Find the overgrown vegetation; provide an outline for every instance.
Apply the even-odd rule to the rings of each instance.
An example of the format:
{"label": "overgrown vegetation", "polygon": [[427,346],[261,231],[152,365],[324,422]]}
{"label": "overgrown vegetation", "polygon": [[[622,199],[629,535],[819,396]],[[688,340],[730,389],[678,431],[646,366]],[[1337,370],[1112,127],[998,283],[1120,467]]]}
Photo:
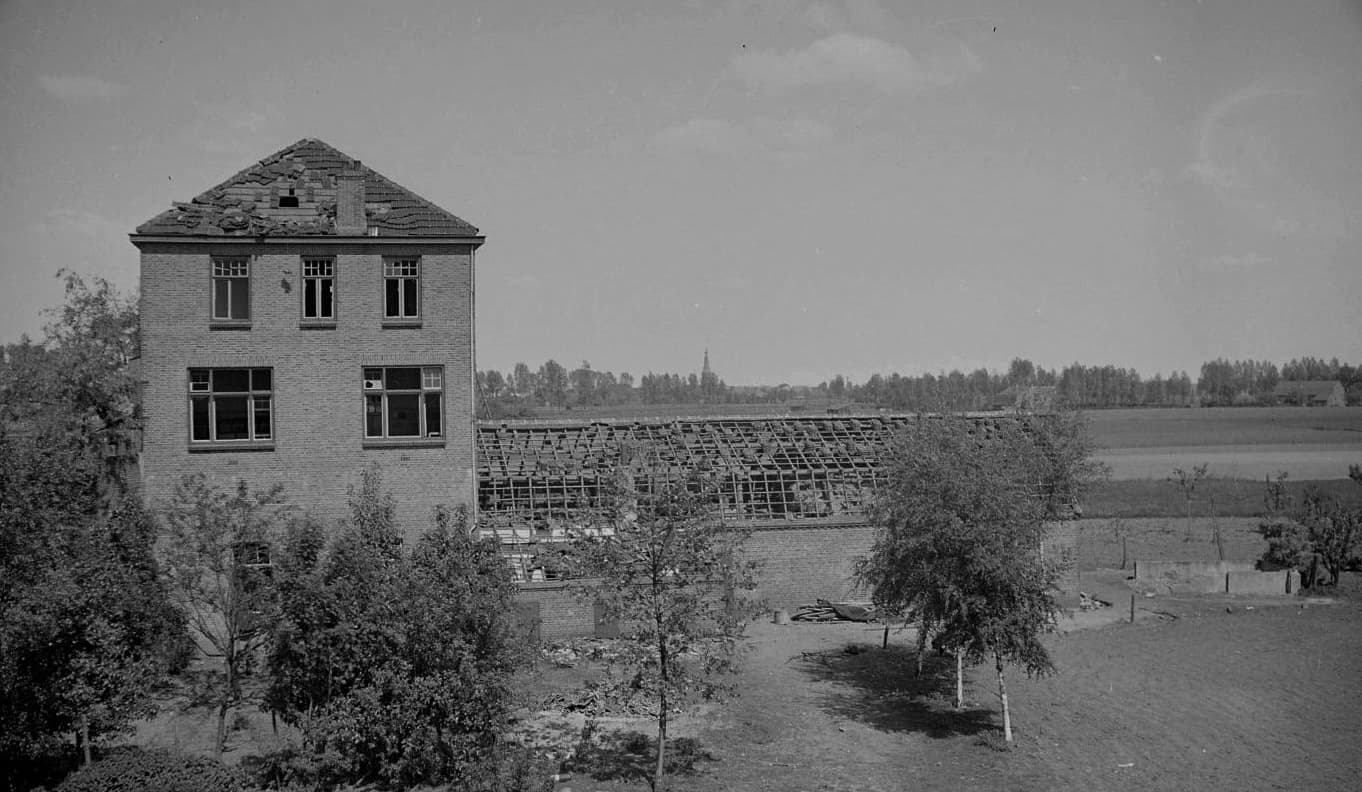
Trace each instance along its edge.
{"label": "overgrown vegetation", "polygon": [[915,421],[898,440],[887,461],[887,482],[878,494],[870,515],[880,529],[869,557],[857,564],[857,579],[870,590],[877,606],[888,613],[907,614],[919,622],[920,635],[933,635],[937,646],[972,664],[993,660],[1002,704],[1005,740],[1012,741],[1011,719],[1004,674],[1004,663],[1018,663],[1031,675],[1049,674],[1054,669],[1040,635],[1054,629],[1058,608],[1053,589],[1062,571],[1063,560],[1043,557],[1040,550],[1047,522],[1069,516],[1087,485],[1103,471],[1091,458],[1092,448],[1083,419],[1072,413],[1051,418],[999,423],[987,437],[977,425],[954,416]]}
{"label": "overgrown vegetation", "polygon": [[202,792],[246,792],[247,786],[239,772],[224,767],[221,763],[202,757],[196,757],[162,749],[146,749],[130,746],[115,748],[96,763],[68,777],[56,788],[56,792]]}
{"label": "overgrown vegetation", "polygon": [[383,491],[378,469],[365,470],[360,488],[351,494],[351,519],[330,543],[313,522],[295,522],[275,567],[282,613],[272,635],[268,707],[303,731],[303,747],[273,761],[275,779],[313,784],[376,783],[400,789],[423,783],[453,783],[462,789],[485,777],[498,778],[497,764],[513,756],[512,747],[496,743],[510,704],[509,676],[516,658],[508,618],[514,587],[494,544],[471,534],[466,511],[441,512],[410,549],[404,548],[402,528],[395,522],[393,498]]}
{"label": "overgrown vegetation", "polygon": [[[1274,568],[1294,568],[1300,572],[1302,587],[1308,588],[1325,583],[1337,583],[1342,572],[1362,562],[1358,552],[1362,544],[1362,507],[1350,504],[1336,496],[1308,486],[1298,500],[1286,487],[1287,474],[1279,472],[1276,481],[1268,480],[1264,501],[1266,510],[1258,530],[1269,544],[1262,558],[1263,563]],[[1354,483],[1362,485],[1362,467],[1351,465],[1348,476]]]}
{"label": "overgrown vegetation", "polygon": [[88,764],[95,744],[120,732],[151,710],[151,688],[184,657],[183,619],[168,603],[151,550],[153,531],[147,515],[126,494],[130,439],[138,424],[134,382],[126,367],[137,348],[135,305],[105,282],[66,275],[67,303],[53,315],[40,345],[26,339],[0,349],[0,648],[0,783],[25,790],[40,780],[43,765],[61,766],[68,741],[75,741]]}

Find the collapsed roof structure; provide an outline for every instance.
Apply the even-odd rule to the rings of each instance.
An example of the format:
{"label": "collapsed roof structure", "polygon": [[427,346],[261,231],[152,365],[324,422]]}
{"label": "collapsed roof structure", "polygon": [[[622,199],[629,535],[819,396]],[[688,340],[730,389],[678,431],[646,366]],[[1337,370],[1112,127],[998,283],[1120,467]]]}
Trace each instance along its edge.
{"label": "collapsed roof structure", "polygon": [[[515,546],[544,541],[564,541],[590,528],[592,510],[601,505],[604,483],[619,471],[629,469],[640,490],[701,471],[716,484],[722,517],[730,522],[756,527],[786,523],[865,524],[872,491],[884,478],[883,461],[896,436],[916,415],[866,416],[793,417],[480,423],[477,434],[479,527],[484,533],[496,536],[513,556]],[[1003,415],[974,416],[975,430],[988,437]],[[645,457],[647,464],[630,464]]]}

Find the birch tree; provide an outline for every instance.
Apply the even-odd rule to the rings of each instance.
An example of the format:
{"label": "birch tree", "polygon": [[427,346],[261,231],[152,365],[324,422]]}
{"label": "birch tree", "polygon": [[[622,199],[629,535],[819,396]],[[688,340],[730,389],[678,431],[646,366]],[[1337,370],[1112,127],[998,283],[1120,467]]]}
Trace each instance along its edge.
{"label": "birch tree", "polygon": [[921,635],[934,635],[937,646],[955,654],[959,663],[993,663],[1007,742],[1012,740],[1011,715],[1004,671],[1007,664],[1018,664],[1030,675],[1050,674],[1055,669],[1041,638],[1055,627],[1059,607],[1054,593],[1065,559],[1045,558],[1040,551],[1048,521],[1070,516],[1087,484],[1102,471],[1091,459],[1092,446],[1081,418],[1071,415],[1003,420],[988,426],[956,417],[925,417],[909,427],[894,445],[886,462],[887,479],[872,508],[872,519],[880,528],[870,556],[858,563],[857,579],[870,590],[877,606],[889,612],[912,614],[920,623]]}

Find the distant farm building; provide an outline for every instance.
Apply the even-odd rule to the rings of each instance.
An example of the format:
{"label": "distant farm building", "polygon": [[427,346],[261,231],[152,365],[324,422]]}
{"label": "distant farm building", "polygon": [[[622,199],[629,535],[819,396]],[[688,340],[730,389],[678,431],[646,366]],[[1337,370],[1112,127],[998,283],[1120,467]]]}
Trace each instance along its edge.
{"label": "distant farm building", "polygon": [[1275,403],[1282,405],[1337,407],[1345,406],[1346,402],[1345,390],[1341,382],[1334,380],[1313,380],[1309,381],[1282,381],[1277,384],[1273,393]]}

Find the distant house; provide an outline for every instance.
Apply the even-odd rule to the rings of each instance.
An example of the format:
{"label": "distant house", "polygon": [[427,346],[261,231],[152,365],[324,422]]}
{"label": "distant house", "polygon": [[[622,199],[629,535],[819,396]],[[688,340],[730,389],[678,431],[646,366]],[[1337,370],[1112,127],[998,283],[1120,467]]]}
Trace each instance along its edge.
{"label": "distant house", "polygon": [[1341,407],[1346,405],[1345,390],[1341,382],[1334,380],[1312,380],[1310,381],[1285,381],[1279,382],[1273,392],[1274,402],[1281,405]]}

